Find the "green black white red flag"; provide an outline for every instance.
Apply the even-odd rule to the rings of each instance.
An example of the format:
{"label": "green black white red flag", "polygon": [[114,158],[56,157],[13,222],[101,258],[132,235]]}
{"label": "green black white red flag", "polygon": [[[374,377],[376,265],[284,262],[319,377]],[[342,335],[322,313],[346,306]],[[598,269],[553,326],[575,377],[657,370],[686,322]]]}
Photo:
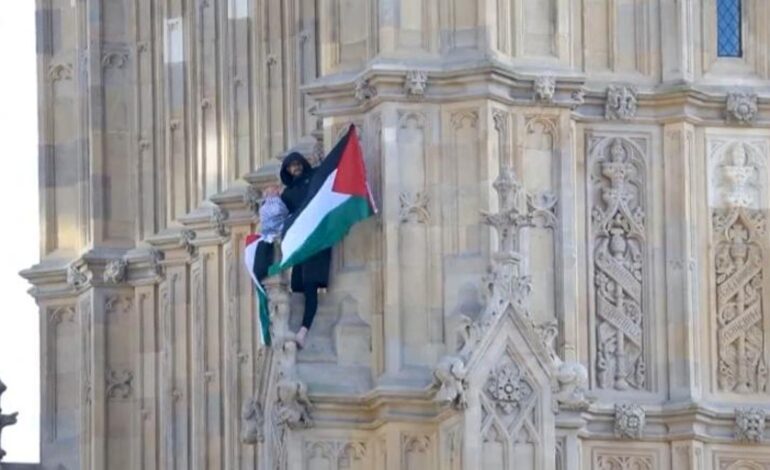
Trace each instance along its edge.
{"label": "green black white red flag", "polygon": [[252,233],[247,236],[245,243],[244,256],[244,260],[247,269],[255,285],[257,294],[259,325],[259,336],[262,344],[266,346],[271,346],[270,322],[268,304],[268,297],[265,290],[257,276],[258,267],[256,266],[258,256],[257,256],[259,244],[264,243],[269,243],[264,240],[261,235]]}
{"label": "green black white red flag", "polygon": [[346,134],[315,170],[311,178],[306,199],[299,211],[290,218],[284,226],[281,246],[282,260],[270,267],[269,274],[273,275],[282,270],[301,263],[321,251],[334,245],[344,238],[353,225],[377,212],[371,195],[361,148],[355,126],[351,125]]}

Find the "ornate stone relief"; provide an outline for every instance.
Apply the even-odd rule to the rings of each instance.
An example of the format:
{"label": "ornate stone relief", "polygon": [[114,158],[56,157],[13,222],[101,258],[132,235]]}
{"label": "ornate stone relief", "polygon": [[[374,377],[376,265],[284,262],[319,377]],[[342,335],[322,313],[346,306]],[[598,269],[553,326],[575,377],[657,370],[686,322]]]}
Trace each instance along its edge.
{"label": "ornate stone relief", "polygon": [[656,470],[652,457],[646,456],[633,456],[615,455],[600,454],[596,458],[592,468],[599,470]]}
{"label": "ornate stone relief", "polygon": [[359,78],[355,83],[354,97],[359,103],[367,101],[375,97],[377,93],[376,88],[370,84],[369,79],[365,78]]}
{"label": "ornate stone relief", "polygon": [[408,96],[413,97],[421,97],[425,95],[428,77],[425,71],[414,70],[407,72],[404,88]]}
{"label": "ornate stone relief", "polygon": [[129,58],[129,53],[124,50],[111,50],[113,51],[108,51],[103,54],[101,62],[102,67],[106,69],[112,68],[121,69],[125,67],[128,62]]}
{"label": "ornate stone relief", "polygon": [[539,76],[535,79],[533,87],[536,100],[547,103],[552,103],[554,98],[556,82],[554,76],[542,75],[544,76]]}
{"label": "ornate stone relief", "polygon": [[605,119],[610,120],[629,120],[635,116],[637,109],[637,91],[635,87],[629,86],[610,85],[607,90],[605,106]]}
{"label": "ornate stone relief", "polygon": [[616,437],[627,439],[638,439],[642,437],[644,431],[646,415],[644,409],[639,405],[634,403],[615,404],[614,427],[614,433]]}
{"label": "ornate stone relief", "polygon": [[753,408],[739,408],[735,410],[735,422],[734,431],[736,439],[740,441],[752,443],[759,443],[762,441],[766,422],[766,413],[764,409],[752,407]]}
{"label": "ornate stone relief", "polygon": [[74,306],[64,306],[52,308],[48,312],[49,322],[54,325],[58,325],[64,321],[75,322],[76,316],[76,312]]}
{"label": "ornate stone relief", "polygon": [[590,183],[595,196],[591,213],[594,273],[594,306],[596,318],[596,364],[598,387],[619,390],[646,388],[646,370],[644,338],[646,256],[645,249],[646,216],[645,203],[645,163],[634,149],[632,142],[620,139],[605,139],[592,142]]}
{"label": "ornate stone relief", "polygon": [[421,470],[428,467],[429,463],[428,457],[432,444],[432,440],[430,436],[424,435],[402,435],[401,449],[402,459],[402,463],[401,468],[407,470]]}
{"label": "ornate stone relief", "polygon": [[71,63],[54,63],[49,66],[47,72],[47,76],[50,82],[54,83],[55,82],[63,80],[72,80],[73,74],[73,67]]}
{"label": "ornate stone relief", "polygon": [[504,415],[509,415],[521,412],[522,408],[530,399],[534,392],[533,388],[530,384],[522,375],[521,368],[514,362],[510,362],[499,367],[491,372],[486,385],[486,392]]}
{"label": "ornate stone relief", "polygon": [[114,259],[108,262],[103,273],[103,279],[105,283],[114,284],[119,284],[125,281],[127,273],[128,263],[125,259],[120,258],[118,259]]}
{"label": "ornate stone relief", "polygon": [[758,111],[758,106],[757,102],[758,98],[756,94],[741,92],[736,92],[732,93],[728,93],[726,103],[726,115],[728,119],[743,124],[750,124],[756,119]]}
{"label": "ornate stone relief", "polygon": [[242,403],[241,416],[241,429],[240,438],[242,443],[247,444],[254,444],[264,441],[264,416],[261,404],[254,398],[249,398]]}
{"label": "ornate stone relief", "polygon": [[66,278],[66,283],[72,288],[77,290],[83,287],[87,284],[89,280],[87,274],[83,272],[77,267],[73,263],[67,267]]}
{"label": "ornate stone relief", "polygon": [[430,220],[429,204],[430,200],[429,195],[425,192],[417,192],[413,194],[408,192],[404,192],[399,195],[400,205],[400,221],[403,223],[417,222],[415,223],[428,223]]}
{"label": "ornate stone relief", "polygon": [[554,320],[543,325],[538,325],[538,330],[551,355],[556,385],[554,392],[554,399],[559,409],[572,410],[585,410],[596,400],[588,396],[589,385],[587,368],[579,362],[562,360],[557,354],[555,342],[558,335],[558,323]]}
{"label": "ornate stone relief", "polygon": [[132,382],[134,377],[133,372],[126,370],[119,371],[108,369],[106,373],[106,395],[108,399],[126,399],[132,395]]}
{"label": "ornate stone relief", "polygon": [[467,372],[465,365],[462,359],[456,356],[445,356],[439,362],[433,373],[433,386],[439,388],[433,400],[440,404],[445,405],[449,405],[456,409],[462,410],[468,407],[467,394],[466,396],[468,385],[466,378]]}
{"label": "ornate stone relief", "polygon": [[[1,445],[2,432],[5,427],[10,426],[16,424],[17,420],[18,413],[6,414],[2,414],[2,408],[0,405],[0,443]],[[0,379],[0,400],[2,399],[2,395],[7,389],[6,385]],[[2,461],[6,453],[0,445],[0,461]]]}
{"label": "ornate stone relief", "polygon": [[[460,338],[458,351],[445,357],[434,372],[434,386],[438,388],[437,401],[462,410],[466,402],[464,375],[467,362],[478,344],[490,330],[495,321],[511,307],[531,328],[523,334],[532,334],[534,347],[539,348],[544,357],[552,357],[542,337],[538,336],[525,304],[531,287],[529,277],[520,272],[521,255],[517,251],[519,230],[524,227],[553,226],[556,221],[555,212],[556,198],[549,191],[530,195],[514,177],[513,171],[507,167],[502,169],[493,185],[500,198],[500,213],[482,213],[483,222],[494,227],[499,235],[499,251],[493,255],[493,260],[483,281],[486,295],[486,307],[476,321],[464,316],[459,317],[457,333]],[[511,366],[499,372],[501,379],[515,372],[517,366]],[[500,394],[507,389],[503,383]],[[571,392],[565,392],[565,397]]]}
{"label": "ornate stone relief", "polygon": [[326,468],[332,470],[342,470],[354,468],[363,468],[368,457],[369,448],[366,442],[360,441],[313,440],[304,442],[304,456],[305,468]]}
{"label": "ornate stone relief", "polygon": [[193,242],[197,236],[193,230],[185,229],[180,232],[179,239],[179,246],[185,249],[189,255],[194,256],[197,250]]}
{"label": "ornate stone relief", "polygon": [[738,143],[722,156],[715,169],[715,192],[720,198],[713,213],[713,224],[715,248],[716,316],[718,363],[717,373],[719,390],[740,393],[762,393],[767,391],[768,376],[763,325],[765,311],[762,297],[764,253],[762,242],[765,232],[766,216],[758,208],[758,176],[761,162],[747,152],[747,147],[743,143]]}
{"label": "ornate stone relief", "polygon": [[217,206],[213,210],[211,217],[211,223],[215,226],[215,230],[218,235],[222,237],[228,237],[230,232],[225,223],[229,216],[228,211]]}

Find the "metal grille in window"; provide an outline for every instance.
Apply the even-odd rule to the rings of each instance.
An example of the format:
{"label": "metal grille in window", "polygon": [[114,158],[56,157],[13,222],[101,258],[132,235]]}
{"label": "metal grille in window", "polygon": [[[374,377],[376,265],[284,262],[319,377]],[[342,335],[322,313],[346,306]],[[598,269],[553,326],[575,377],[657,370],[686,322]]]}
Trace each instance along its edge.
{"label": "metal grille in window", "polygon": [[717,0],[717,28],[718,56],[723,57],[741,57],[742,53],[741,22],[741,0]]}

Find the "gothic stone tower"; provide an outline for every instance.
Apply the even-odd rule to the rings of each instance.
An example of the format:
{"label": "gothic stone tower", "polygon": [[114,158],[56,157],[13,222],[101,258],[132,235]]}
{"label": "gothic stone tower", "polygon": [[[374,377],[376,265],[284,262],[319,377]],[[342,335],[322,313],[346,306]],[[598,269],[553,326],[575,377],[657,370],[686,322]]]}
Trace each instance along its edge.
{"label": "gothic stone tower", "polygon": [[[38,0],[40,128],[41,262],[24,272],[41,312],[42,464],[45,469],[301,469],[770,470],[770,447],[762,446],[769,390],[770,332],[770,233],[766,230],[770,191],[770,4],[763,0]],[[266,350],[257,341],[254,291],[241,259],[245,236],[259,227],[254,212],[286,149],[298,148],[316,163],[351,122],[358,126],[380,214],[360,224],[334,251],[332,279],[305,349],[297,351],[288,333],[297,327],[302,307],[281,276],[269,281],[276,345]]]}

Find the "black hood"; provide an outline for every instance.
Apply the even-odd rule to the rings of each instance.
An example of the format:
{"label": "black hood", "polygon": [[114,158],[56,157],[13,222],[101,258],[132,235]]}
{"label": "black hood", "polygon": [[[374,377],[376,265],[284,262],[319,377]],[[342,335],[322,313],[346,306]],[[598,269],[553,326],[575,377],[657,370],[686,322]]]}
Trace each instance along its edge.
{"label": "black hood", "polygon": [[283,159],[280,172],[280,179],[285,186],[291,186],[294,182],[294,178],[288,171],[288,167],[292,162],[299,161],[303,167],[303,172],[301,178],[309,177],[312,171],[312,168],[309,162],[298,152],[293,152]]}

